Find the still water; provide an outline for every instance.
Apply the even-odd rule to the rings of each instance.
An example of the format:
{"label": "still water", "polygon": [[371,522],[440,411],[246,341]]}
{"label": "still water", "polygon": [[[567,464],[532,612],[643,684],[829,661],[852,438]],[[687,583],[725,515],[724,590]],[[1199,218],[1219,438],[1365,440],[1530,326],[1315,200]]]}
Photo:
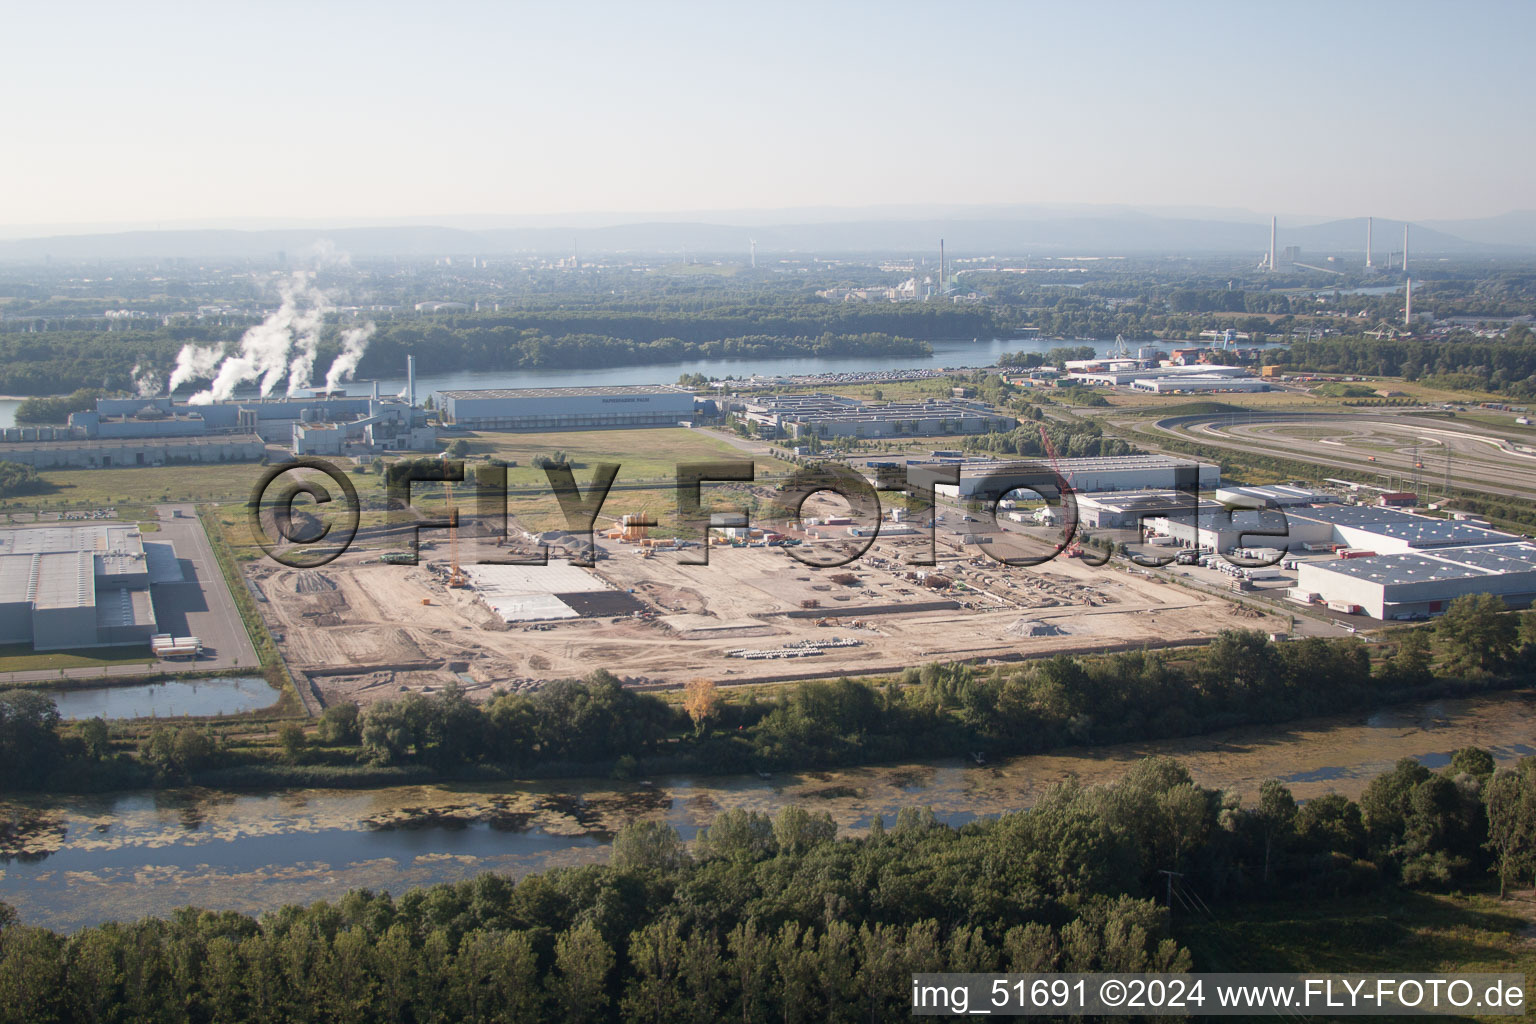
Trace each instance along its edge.
{"label": "still water", "polygon": [[184,904],[257,913],[286,903],[333,899],[355,886],[400,892],[413,886],[466,879],[487,870],[519,875],[562,865],[603,862],[612,833],[632,820],[665,820],[690,839],[720,811],[736,807],[769,812],[789,802],[829,812],[844,831],[860,831],[878,814],[889,824],[903,806],[930,805],[940,819],[952,825],[1030,806],[1048,787],[1073,776],[1088,784],[1109,783],[1141,757],[1156,754],[1178,757],[1201,785],[1233,790],[1251,803],[1263,779],[1280,778],[1303,800],[1334,791],[1356,798],[1371,778],[1408,756],[1436,768],[1469,743],[1491,749],[1502,764],[1536,752],[1536,693],[1517,693],[1404,705],[1372,714],[1310,720],[1276,728],[1243,728],[1191,739],[1063,751],[1003,760],[985,767],[954,759],[817,772],[781,773],[770,777],[657,777],[645,785],[583,779],[521,784],[397,787],[364,791],[312,789],[271,793],[175,792],[0,801],[0,819],[19,826],[0,865],[0,899],[17,907],[25,921],[68,930],[104,920],[164,914]]}
{"label": "still water", "polygon": [[193,680],[174,680],[143,685],[118,686],[47,691],[66,721],[91,718],[120,719],[155,717],[228,715],[271,707],[279,700],[281,694],[260,677],[217,677]]}

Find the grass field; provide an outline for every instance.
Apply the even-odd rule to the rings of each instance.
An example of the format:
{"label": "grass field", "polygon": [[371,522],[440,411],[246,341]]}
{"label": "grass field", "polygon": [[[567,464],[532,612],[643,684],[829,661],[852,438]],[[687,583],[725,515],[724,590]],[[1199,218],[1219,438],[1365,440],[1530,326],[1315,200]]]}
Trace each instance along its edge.
{"label": "grass field", "polygon": [[[1182,925],[1175,919],[1175,936],[1195,952],[1197,970],[1242,972],[1517,972],[1536,980],[1536,904],[1526,892],[1523,899],[1500,900],[1490,894],[1446,895],[1384,890],[1380,895],[1294,905],[1286,901],[1229,912],[1215,906],[1216,922],[1186,918]],[[1459,1019],[1509,1019],[1494,1017],[1468,1017]]]}
{"label": "grass field", "polygon": [[0,673],[85,668],[102,668],[125,665],[143,665],[153,670],[157,662],[151,655],[147,645],[91,649],[88,653],[74,652],[34,652],[30,644],[0,645]]}

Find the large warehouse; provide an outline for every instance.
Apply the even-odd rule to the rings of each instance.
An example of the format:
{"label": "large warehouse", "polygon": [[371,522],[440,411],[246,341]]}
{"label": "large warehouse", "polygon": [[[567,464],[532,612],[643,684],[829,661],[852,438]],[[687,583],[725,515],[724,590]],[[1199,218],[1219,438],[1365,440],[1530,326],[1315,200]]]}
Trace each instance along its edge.
{"label": "large warehouse", "polygon": [[931,436],[1009,431],[1017,427],[1017,418],[979,402],[956,399],[927,399],[923,401],[869,404],[850,398],[826,393],[757,396],[732,403],[748,421],[758,423],[765,436],[799,438],[815,435],[823,438],[846,437],[871,438],[902,436]]}
{"label": "large warehouse", "polygon": [[[1076,493],[1123,491],[1180,490],[1213,491],[1220,483],[1220,467],[1216,464],[1159,455],[1128,455],[1062,459],[1060,463],[1062,472]],[[959,462],[924,463],[934,468],[958,464],[960,471],[959,486],[939,485],[937,492],[950,497],[972,498],[980,496],[982,492],[995,492],[1013,476],[1029,482],[1051,472],[1047,461],[964,460]]]}
{"label": "large warehouse", "polygon": [[660,385],[608,386],[470,390],[449,390],[437,392],[438,404],[446,423],[466,429],[500,431],[548,431],[673,426],[692,421],[696,412],[694,395],[682,388]]}
{"label": "large warehouse", "polygon": [[1147,523],[1151,534],[1168,537],[1183,545],[1224,552],[1240,546],[1285,548],[1294,551],[1316,551],[1339,547],[1380,554],[1503,543],[1518,539],[1514,535],[1456,521],[1428,517],[1393,508],[1373,506],[1328,505],[1295,507],[1203,515],[1193,519],[1183,516],[1153,519]]}
{"label": "large warehouse", "polygon": [[36,651],[147,643],[158,632],[151,585],[178,582],[184,577],[171,543],[143,541],[137,526],[116,524],[0,530],[0,644],[30,643]]}
{"label": "large warehouse", "polygon": [[1298,564],[1298,591],[1326,602],[1358,606],[1365,614],[1378,619],[1406,619],[1440,614],[1455,597],[1470,594],[1493,593],[1515,608],[1530,604],[1536,595],[1536,545],[1522,542],[1461,547]]}

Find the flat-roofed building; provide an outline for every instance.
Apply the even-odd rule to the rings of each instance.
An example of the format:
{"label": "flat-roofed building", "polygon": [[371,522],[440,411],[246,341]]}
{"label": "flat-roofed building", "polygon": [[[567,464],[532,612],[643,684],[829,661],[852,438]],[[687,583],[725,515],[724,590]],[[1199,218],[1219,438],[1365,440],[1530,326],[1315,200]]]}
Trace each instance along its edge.
{"label": "flat-roofed building", "polygon": [[180,581],[183,574],[172,544],[164,541],[145,542],[135,524],[100,523],[0,530],[0,643],[29,643],[38,651],[149,643],[157,628],[152,585]]}
{"label": "flat-roofed building", "polygon": [[436,393],[445,423],[465,429],[496,431],[546,431],[659,427],[691,422],[696,412],[693,393],[679,387],[663,385],[620,385],[610,386],[467,390],[447,390]]}
{"label": "flat-roofed building", "polygon": [[1337,605],[1358,606],[1365,614],[1378,619],[1418,618],[1442,613],[1454,598],[1469,594],[1494,594],[1513,607],[1529,606],[1536,595],[1536,545],[1520,542],[1410,552],[1298,564],[1298,591]]}
{"label": "flat-roofed building", "polygon": [[[1069,458],[1060,460],[1061,472],[1076,493],[1170,490],[1208,492],[1220,486],[1220,468],[1217,464],[1160,455],[1127,455]],[[1027,460],[991,460],[958,459],[913,463],[935,469],[957,465],[960,479],[958,485],[939,484],[936,489],[939,494],[967,499],[986,496],[1001,497],[1011,481],[1021,488],[1033,483],[1053,492],[1055,476],[1050,463],[1043,459]]]}
{"label": "flat-roofed building", "polygon": [[1152,517],[1186,514],[1212,514],[1221,507],[1217,503],[1193,493],[1168,490],[1076,494],[1075,498],[1080,522],[1084,527],[1092,529],[1123,528],[1135,527]]}
{"label": "flat-roofed building", "polygon": [[770,437],[806,438],[813,435],[823,438],[849,437],[870,438],[905,436],[915,437],[1000,432],[1015,429],[1018,419],[980,402],[954,398],[873,404],[831,394],[813,393],[759,396],[736,401],[742,415]]}

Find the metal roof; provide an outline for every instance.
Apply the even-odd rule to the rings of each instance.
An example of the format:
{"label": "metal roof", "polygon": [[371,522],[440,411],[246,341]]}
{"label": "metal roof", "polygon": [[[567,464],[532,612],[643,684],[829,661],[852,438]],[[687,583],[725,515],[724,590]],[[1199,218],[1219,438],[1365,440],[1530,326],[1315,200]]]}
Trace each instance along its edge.
{"label": "metal roof", "polygon": [[1303,563],[1310,567],[1384,585],[1435,582],[1517,573],[1536,572],[1536,543],[1509,543],[1456,548],[1448,551],[1402,553],[1340,560],[1322,563]]}
{"label": "metal roof", "polygon": [[94,604],[95,597],[93,557],[88,551],[40,554],[37,559],[37,570],[31,586],[30,596],[35,609],[87,608]]}
{"label": "metal roof", "polygon": [[692,398],[692,393],[675,386],[663,385],[610,385],[604,386],[526,388],[521,389],[443,390],[436,393],[444,398],[480,400],[579,397],[614,395],[686,396]]}

